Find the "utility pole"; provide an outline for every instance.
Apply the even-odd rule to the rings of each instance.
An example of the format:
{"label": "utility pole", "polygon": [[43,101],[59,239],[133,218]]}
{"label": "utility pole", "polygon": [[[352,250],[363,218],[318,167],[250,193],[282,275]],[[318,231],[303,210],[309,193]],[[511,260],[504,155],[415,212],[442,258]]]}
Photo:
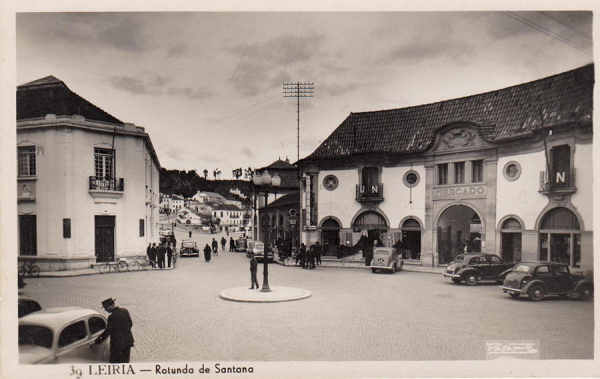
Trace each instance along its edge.
{"label": "utility pole", "polygon": [[[283,82],[283,91],[284,97],[296,97],[297,101],[297,163],[300,159],[299,153],[300,137],[300,97],[313,97],[314,89],[314,82],[301,82]],[[302,184],[300,172],[298,169],[299,198],[298,221],[297,220],[298,232],[297,254],[299,251],[302,239],[302,230],[303,226],[302,219],[303,212],[302,211]]]}

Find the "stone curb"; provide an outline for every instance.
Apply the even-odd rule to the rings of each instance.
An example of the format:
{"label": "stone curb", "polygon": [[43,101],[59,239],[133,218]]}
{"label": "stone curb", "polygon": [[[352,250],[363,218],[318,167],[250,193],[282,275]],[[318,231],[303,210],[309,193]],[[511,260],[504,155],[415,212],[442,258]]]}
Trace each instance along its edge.
{"label": "stone curb", "polygon": [[245,287],[236,287],[227,289],[220,292],[219,297],[225,300],[238,302],[261,303],[268,303],[294,301],[308,298],[313,294],[309,291],[304,289],[289,287],[273,286],[271,288],[271,292],[262,292],[259,290],[252,290]]}
{"label": "stone curb", "polygon": [[[49,278],[72,277],[84,276],[97,275],[104,275],[117,274],[138,272],[153,271],[170,271],[176,268],[166,268],[161,270],[159,269],[154,269],[129,271],[117,272],[101,273],[97,271],[92,269],[84,270],[75,270],[71,271],[67,270],[63,271],[45,272],[40,272],[39,277],[42,278]],[[24,277],[24,280],[33,279],[37,279],[30,277]]]}

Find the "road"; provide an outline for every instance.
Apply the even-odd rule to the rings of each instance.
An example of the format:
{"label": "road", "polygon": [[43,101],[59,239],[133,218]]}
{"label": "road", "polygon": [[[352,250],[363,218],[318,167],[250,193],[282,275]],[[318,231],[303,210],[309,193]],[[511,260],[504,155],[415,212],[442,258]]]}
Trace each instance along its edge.
{"label": "road", "polygon": [[[39,300],[43,306],[77,305],[101,310],[100,302],[107,297],[115,297],[118,304],[130,309],[134,324],[135,347],[132,351],[132,361],[160,361],[245,360],[256,361],[333,360],[443,360],[486,359],[485,342],[492,340],[538,340],[542,359],[591,359],[593,355],[593,302],[559,299],[537,302],[511,299],[494,285],[468,286],[451,284],[434,274],[407,272],[393,274],[375,274],[363,269],[318,268],[310,270],[273,264],[269,268],[271,286],[301,287],[312,291],[312,297],[300,301],[270,304],[236,303],[220,299],[217,294],[223,289],[250,284],[247,258],[241,253],[221,253],[208,264],[201,258],[180,258],[176,270],[119,273],[78,277],[30,279],[22,293]],[[193,233],[200,245],[219,235]],[[259,280],[262,284],[262,267],[259,266]]]}

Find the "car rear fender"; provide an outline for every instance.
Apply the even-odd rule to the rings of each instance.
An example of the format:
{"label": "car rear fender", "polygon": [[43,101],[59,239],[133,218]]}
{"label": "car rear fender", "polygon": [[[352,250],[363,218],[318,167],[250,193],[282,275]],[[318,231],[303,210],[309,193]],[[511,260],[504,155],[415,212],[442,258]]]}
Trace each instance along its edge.
{"label": "car rear fender", "polygon": [[534,279],[529,282],[521,289],[523,293],[524,293],[528,292],[529,288],[530,288],[534,285],[540,285],[545,288],[544,282],[543,281],[538,279]]}
{"label": "car rear fender", "polygon": [[591,286],[589,287],[593,288],[593,282],[589,280],[584,279],[579,281],[578,281],[574,289],[574,291],[578,291],[579,290],[583,287],[586,286]]}

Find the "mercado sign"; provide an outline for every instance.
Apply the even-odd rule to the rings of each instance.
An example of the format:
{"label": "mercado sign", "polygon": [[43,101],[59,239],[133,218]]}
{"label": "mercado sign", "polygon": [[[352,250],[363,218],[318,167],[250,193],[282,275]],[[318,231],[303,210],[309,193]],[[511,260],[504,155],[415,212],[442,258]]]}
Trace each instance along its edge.
{"label": "mercado sign", "polygon": [[487,188],[483,185],[465,185],[463,186],[456,186],[440,188],[434,188],[432,196],[433,200],[451,200],[470,199],[487,198]]}

